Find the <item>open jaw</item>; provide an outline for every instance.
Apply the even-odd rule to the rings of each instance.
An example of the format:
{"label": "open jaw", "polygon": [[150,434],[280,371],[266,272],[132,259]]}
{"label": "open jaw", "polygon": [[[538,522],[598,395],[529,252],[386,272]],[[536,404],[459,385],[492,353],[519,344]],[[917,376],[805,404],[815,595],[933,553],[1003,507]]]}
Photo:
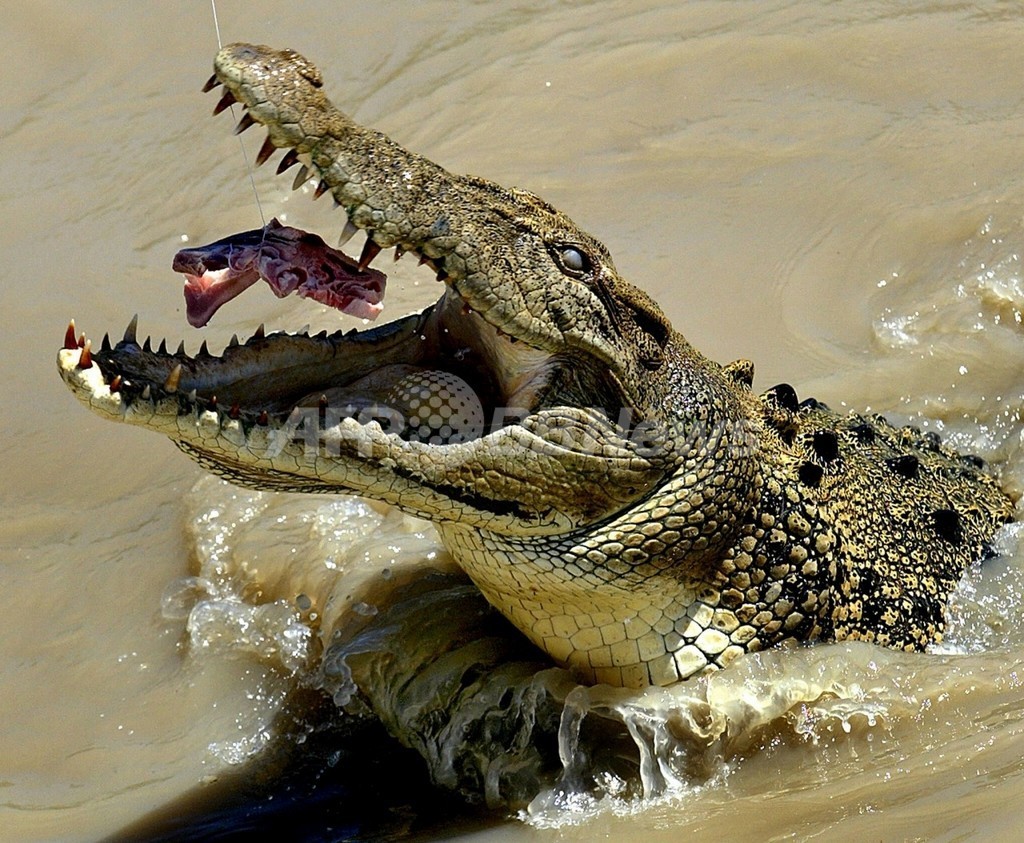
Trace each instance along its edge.
{"label": "open jaw", "polygon": [[[570,458],[582,487],[593,481],[591,493],[570,506],[557,482],[549,490],[537,489],[537,476],[555,477],[566,461],[565,450],[575,451],[574,424],[589,442],[595,431],[614,428],[604,415],[574,404],[559,386],[564,380],[597,387],[592,394],[611,394],[606,371],[597,361],[538,348],[491,325],[447,283],[438,301],[419,312],[363,330],[267,334],[262,326],[244,342],[234,336],[219,355],[210,352],[205,341],[195,355],[187,354],[183,341],[173,353],[165,341],[139,340],[136,316],[115,345],[106,335],[97,348],[70,323],[58,359],[59,372],[76,397],[99,415],[168,435],[178,447],[209,470],[242,485],[264,489],[363,493],[423,516],[520,533],[560,533],[622,505],[622,497],[650,484],[649,471],[628,452],[576,451]],[[637,484],[608,487],[609,469],[620,462]],[[199,269],[178,256],[177,268],[191,274]],[[423,262],[445,279],[430,259]],[[251,231],[228,240],[258,235]]]}
{"label": "open jaw", "polygon": [[[243,343],[234,338],[219,356],[203,345],[195,356],[138,340],[135,320],[115,346],[105,337],[97,349],[70,325],[58,362],[61,375],[78,398],[97,414],[163,433],[210,470],[246,485],[300,491],[347,491],[365,494],[429,518],[517,533],[561,533],[617,511],[661,479],[664,467],[647,462],[615,422],[633,403],[624,391],[622,320],[640,320],[647,301],[629,297],[612,304],[606,286],[619,283],[604,247],[534,195],[455,175],[352,122],[321,94],[318,72],[295,52],[234,44],[217,54],[216,73],[204,90],[227,86],[213,113],[240,102],[244,111],[236,132],[261,122],[269,133],[255,159],[258,165],[283,148],[278,173],[298,165],[295,188],[319,175],[315,198],[329,192],[346,214],[339,249],[360,229],[367,234],[361,253],[353,260],[314,235],[276,224],[177,254],[174,268],[185,275],[189,322],[203,326],[220,306],[263,277],[279,297],[294,292],[369,318],[379,312],[386,279],[369,265],[385,248],[418,259],[444,286],[438,302],[419,313],[361,331],[265,334],[263,327]],[[580,493],[567,500],[561,478],[569,474]],[[655,316],[642,320],[659,337],[665,329]],[[291,112],[301,104],[302,121],[295,123]]]}
{"label": "open jaw", "polygon": [[219,356],[210,352],[205,340],[196,355],[186,353],[183,341],[173,353],[162,340],[157,348],[149,338],[139,343],[136,317],[115,345],[105,335],[99,348],[69,325],[60,359],[61,375],[77,395],[103,414],[154,427],[158,416],[174,411],[175,422],[187,435],[172,437],[201,451],[204,436],[188,431],[187,418],[197,427],[214,423],[226,439],[251,443],[253,430],[285,431],[299,439],[312,433],[308,425],[316,424],[318,437],[329,437],[343,421],[356,423],[395,444],[416,442],[439,446],[476,440],[539,408],[549,376],[559,363],[553,356],[500,332],[476,314],[450,287],[432,307],[366,330],[266,334],[263,326],[244,342],[234,337]]}

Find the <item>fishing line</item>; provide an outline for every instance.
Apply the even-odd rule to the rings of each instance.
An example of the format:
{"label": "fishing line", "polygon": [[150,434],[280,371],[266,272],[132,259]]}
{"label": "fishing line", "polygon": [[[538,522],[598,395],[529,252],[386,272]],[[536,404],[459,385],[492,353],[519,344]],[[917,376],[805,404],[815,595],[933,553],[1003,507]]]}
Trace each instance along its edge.
{"label": "fishing line", "polygon": [[[254,169],[251,163],[242,138],[239,135],[239,142],[245,164],[264,232],[265,237],[266,221],[255,180],[254,173]],[[213,19],[218,47],[218,50],[223,47],[216,5],[216,0],[210,0]],[[234,103],[229,107],[234,121]]]}

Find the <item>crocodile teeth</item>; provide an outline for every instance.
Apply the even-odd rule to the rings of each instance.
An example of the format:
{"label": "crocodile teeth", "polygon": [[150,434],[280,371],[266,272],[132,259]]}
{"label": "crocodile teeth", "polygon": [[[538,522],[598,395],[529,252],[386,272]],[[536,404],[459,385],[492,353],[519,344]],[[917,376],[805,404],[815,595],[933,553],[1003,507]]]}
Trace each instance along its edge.
{"label": "crocodile teeth", "polygon": [[247,129],[256,124],[256,120],[251,115],[248,111],[246,111],[234,129],[234,134],[238,135],[242,133]]}
{"label": "crocodile teeth", "polygon": [[290,149],[285,154],[279,163],[277,169],[277,174],[280,174],[295,164],[299,162],[298,154],[294,149]]}
{"label": "crocodile teeth", "polygon": [[342,232],[339,237],[338,244],[338,248],[341,249],[359,230],[357,226],[349,220],[347,220]]}
{"label": "crocodile teeth", "polygon": [[123,342],[133,344],[137,344],[137,336],[138,314],[134,314],[126,329],[123,338]]}
{"label": "crocodile teeth", "polygon": [[366,269],[382,249],[372,238],[372,236],[368,236],[366,240],[358,262],[358,266],[361,271]]}
{"label": "crocodile teeth", "polygon": [[325,181],[321,180],[318,184],[314,192],[314,200],[319,198],[329,189],[329,185]]}
{"label": "crocodile teeth", "polygon": [[169,393],[174,393],[177,391],[180,381],[182,370],[182,364],[179,363],[172,369],[163,385],[164,390]]}
{"label": "crocodile teeth", "polygon": [[122,384],[122,376],[119,374],[112,379],[109,386],[109,389],[112,394],[119,392],[121,388]]}
{"label": "crocodile teeth", "polygon": [[265,163],[276,149],[269,135],[264,141],[255,159],[256,166],[260,166]]}
{"label": "crocodile teeth", "polygon": [[151,385],[147,384],[142,391],[141,396],[144,400],[150,400],[152,394]]}
{"label": "crocodile teeth", "polygon": [[105,352],[110,351],[112,346],[110,341],[109,334],[105,332],[103,339],[101,343],[101,350]]}
{"label": "crocodile teeth", "polygon": [[233,105],[237,101],[230,91],[226,91],[214,108],[213,114],[216,115]]}
{"label": "crocodile teeth", "polygon": [[309,178],[309,169],[304,163],[297,173],[293,182],[292,189],[295,190],[299,189]]}
{"label": "crocodile teeth", "polygon": [[64,340],[64,349],[73,349],[77,348],[76,331],[75,323],[73,319],[71,319],[67,328]]}
{"label": "crocodile teeth", "polygon": [[262,322],[252,336],[253,339],[261,340],[265,338],[265,326]]}
{"label": "crocodile teeth", "polygon": [[83,344],[78,366],[79,369],[86,369],[91,368],[92,364],[91,347],[91,340],[86,339]]}
{"label": "crocodile teeth", "polygon": [[208,93],[216,87],[220,85],[221,83],[216,74],[213,74],[207,81],[202,88],[202,93]]}

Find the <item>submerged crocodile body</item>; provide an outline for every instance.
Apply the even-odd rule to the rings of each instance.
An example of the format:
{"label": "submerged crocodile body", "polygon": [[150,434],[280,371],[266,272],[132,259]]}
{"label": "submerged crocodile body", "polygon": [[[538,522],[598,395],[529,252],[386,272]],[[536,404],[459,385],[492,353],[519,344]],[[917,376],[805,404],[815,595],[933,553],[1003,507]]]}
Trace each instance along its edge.
{"label": "submerged crocodile body", "polygon": [[336,491],[370,496],[435,522],[444,544],[486,597],[534,643],[583,681],[629,686],[666,684],[724,666],[739,655],[784,641],[861,639],[900,649],[921,649],[941,638],[948,596],[968,565],[983,556],[994,530],[1012,518],[1013,503],[976,458],[951,452],[934,437],[872,417],[839,414],[781,384],[758,396],[752,391],[753,367],[744,360],[721,366],[692,349],[649,297],[620,278],[605,247],[535,195],[447,171],[348,119],[325,98],[319,71],[296,52],[233,44],[219,52],[209,87],[226,86],[218,111],[238,101],[246,110],[239,129],[262,123],[269,133],[260,162],[276,148],[287,150],[279,170],[300,163],[348,214],[349,226],[367,231],[360,267],[386,247],[416,254],[445,284],[439,302],[421,313],[367,331],[312,336],[262,332],[216,356],[140,348],[133,325],[119,344],[95,349],[71,331],[59,358],[60,373],[77,397],[99,415],[163,433],[204,466],[243,485],[295,491]]}

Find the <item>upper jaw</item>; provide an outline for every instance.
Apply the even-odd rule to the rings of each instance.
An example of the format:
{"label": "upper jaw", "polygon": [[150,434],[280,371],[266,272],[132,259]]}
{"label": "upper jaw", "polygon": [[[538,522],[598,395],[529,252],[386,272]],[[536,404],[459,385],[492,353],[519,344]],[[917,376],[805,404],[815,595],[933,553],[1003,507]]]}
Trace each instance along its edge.
{"label": "upper jaw", "polygon": [[[224,89],[214,111],[215,115],[238,103],[243,109],[235,130],[239,134],[258,124],[268,133],[255,158],[257,165],[267,162],[276,150],[284,150],[277,172],[299,166],[295,187],[318,177],[314,198],[329,194],[348,217],[338,247],[362,229],[367,235],[357,264],[367,267],[383,249],[395,248],[397,255],[409,253],[431,268],[479,318],[504,334],[555,355],[567,345],[564,329],[544,300],[567,297],[585,313],[591,298],[580,283],[561,278],[545,256],[539,263],[515,266],[517,257],[525,253],[516,242],[528,231],[533,238],[584,237],[571,222],[538,198],[524,191],[508,190],[482,179],[456,175],[395,143],[385,135],[356,124],[325,97],[319,70],[295,52],[248,44],[231,44],[218,51],[212,76],[203,90]],[[594,353],[616,369],[616,355],[594,338]],[[579,336],[569,341],[579,346]]]}

